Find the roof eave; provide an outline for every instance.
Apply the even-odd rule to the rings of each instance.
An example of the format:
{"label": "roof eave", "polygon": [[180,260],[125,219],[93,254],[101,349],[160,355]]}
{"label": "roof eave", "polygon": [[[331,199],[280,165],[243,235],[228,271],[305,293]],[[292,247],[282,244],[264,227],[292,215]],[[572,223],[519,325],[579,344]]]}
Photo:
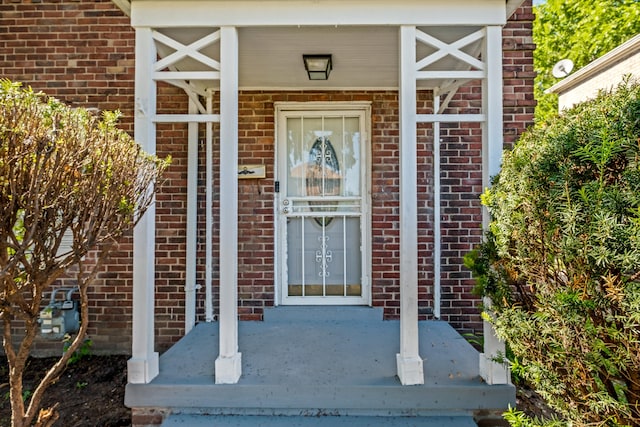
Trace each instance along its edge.
{"label": "roof eave", "polygon": [[544,93],[563,93],[601,71],[639,51],[640,51],[640,33],[626,42],[620,45],[604,55],[583,67],[577,71],[547,89]]}
{"label": "roof eave", "polygon": [[[522,4],[525,0],[506,0],[506,18],[508,19]],[[112,2],[122,10],[127,16],[131,16],[131,0],[112,0]]]}
{"label": "roof eave", "polygon": [[112,0],[113,3],[123,11],[126,15],[130,17],[131,15],[131,1],[129,0]]}
{"label": "roof eave", "polygon": [[524,2],[524,0],[506,0],[506,18],[509,19],[513,14]]}

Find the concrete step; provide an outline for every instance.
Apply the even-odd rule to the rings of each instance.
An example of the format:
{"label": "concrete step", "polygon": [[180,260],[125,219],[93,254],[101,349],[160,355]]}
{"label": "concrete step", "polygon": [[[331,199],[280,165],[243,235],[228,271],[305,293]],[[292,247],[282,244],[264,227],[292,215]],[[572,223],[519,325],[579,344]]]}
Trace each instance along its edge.
{"label": "concrete step", "polygon": [[469,413],[500,408],[512,400],[513,386],[503,385],[487,386],[479,381],[459,385],[433,384],[422,386],[402,386],[391,378],[374,381],[370,384],[303,384],[247,384],[218,385],[205,383],[171,384],[127,384],[127,407],[161,407],[187,409],[207,408],[211,414],[255,415],[255,411],[270,411],[268,415],[280,415],[291,416],[316,411],[320,414],[331,414],[341,416],[361,415],[374,416],[424,416],[455,413]]}
{"label": "concrete step", "polygon": [[476,424],[471,416],[444,416],[422,417],[386,417],[364,416],[256,416],[212,415],[180,414],[174,414],[166,418],[161,427],[476,427]]}
{"label": "concrete step", "polygon": [[172,414],[163,426],[286,426],[312,427],[319,426],[356,426],[405,427],[409,426],[476,427],[472,419],[485,413],[500,413],[515,402],[515,388],[511,385],[488,385],[479,377],[479,353],[447,323],[439,321],[419,322],[419,352],[424,361],[424,385],[402,386],[397,376],[396,356],[400,340],[400,325],[397,320],[383,321],[380,308],[359,307],[279,307],[265,311],[265,322],[239,322],[239,347],[242,353],[242,375],[237,384],[215,384],[215,360],[219,352],[219,325],[215,323],[200,323],[160,358],[160,374],[148,384],[128,384],[124,403],[130,408],[162,408]]}

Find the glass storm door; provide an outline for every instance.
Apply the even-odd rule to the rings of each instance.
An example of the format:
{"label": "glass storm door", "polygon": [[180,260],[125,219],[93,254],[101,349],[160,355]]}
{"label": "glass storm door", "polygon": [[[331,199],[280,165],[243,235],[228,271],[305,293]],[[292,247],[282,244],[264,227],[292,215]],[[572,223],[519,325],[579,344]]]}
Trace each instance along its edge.
{"label": "glass storm door", "polygon": [[368,223],[366,202],[365,145],[366,108],[357,110],[335,111],[280,111],[278,118],[278,178],[279,191],[277,200],[280,291],[282,304],[367,304],[369,299],[365,259]]}

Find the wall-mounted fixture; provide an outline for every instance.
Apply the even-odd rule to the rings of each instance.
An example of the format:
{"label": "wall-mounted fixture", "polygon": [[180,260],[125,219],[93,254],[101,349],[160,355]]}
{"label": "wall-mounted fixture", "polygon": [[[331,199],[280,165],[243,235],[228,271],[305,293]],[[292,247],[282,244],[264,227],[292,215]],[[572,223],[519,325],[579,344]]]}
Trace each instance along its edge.
{"label": "wall-mounted fixture", "polygon": [[262,178],[266,178],[266,169],[265,165],[238,165],[238,178],[241,179]]}
{"label": "wall-mounted fixture", "polygon": [[327,80],[332,69],[332,54],[303,54],[303,59],[306,70],[308,74],[309,80]]}

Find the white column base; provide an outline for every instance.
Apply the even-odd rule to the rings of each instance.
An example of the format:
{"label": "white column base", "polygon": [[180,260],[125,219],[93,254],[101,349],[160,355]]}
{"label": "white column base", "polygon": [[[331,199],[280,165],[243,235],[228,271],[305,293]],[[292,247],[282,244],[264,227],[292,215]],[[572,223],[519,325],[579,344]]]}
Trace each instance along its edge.
{"label": "white column base", "polygon": [[241,353],[237,353],[230,357],[225,357],[219,356],[215,362],[215,384],[235,384],[238,382],[241,375]]}
{"label": "white column base", "polygon": [[496,362],[493,358],[488,356],[484,353],[479,354],[479,373],[486,383],[491,385],[498,384],[511,384],[510,368],[507,364]]}
{"label": "white column base", "polygon": [[151,382],[159,373],[159,355],[157,352],[153,352],[149,359],[131,357],[127,362],[127,368],[128,382],[134,384],[146,384]]}
{"label": "white column base", "polygon": [[424,384],[423,361],[420,357],[402,357],[400,353],[396,354],[397,368],[397,373],[402,385],[419,385]]}

